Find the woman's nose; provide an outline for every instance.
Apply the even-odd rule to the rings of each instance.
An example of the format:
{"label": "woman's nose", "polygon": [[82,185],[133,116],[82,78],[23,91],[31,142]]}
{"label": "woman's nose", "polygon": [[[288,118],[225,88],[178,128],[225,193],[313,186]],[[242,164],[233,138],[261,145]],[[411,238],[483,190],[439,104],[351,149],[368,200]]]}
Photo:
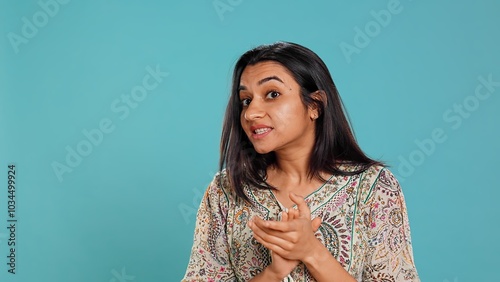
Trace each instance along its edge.
{"label": "woman's nose", "polygon": [[265,114],[264,108],[261,101],[256,100],[252,100],[247,108],[245,112],[244,117],[247,121],[250,121],[258,119],[263,117]]}

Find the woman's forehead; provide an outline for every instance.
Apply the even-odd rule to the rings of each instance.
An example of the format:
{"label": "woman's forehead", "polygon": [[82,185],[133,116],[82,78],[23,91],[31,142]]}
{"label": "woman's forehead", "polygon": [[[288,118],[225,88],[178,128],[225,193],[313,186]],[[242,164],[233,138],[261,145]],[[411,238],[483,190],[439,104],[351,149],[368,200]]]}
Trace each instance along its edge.
{"label": "woman's forehead", "polygon": [[266,78],[278,78],[275,80],[280,80],[284,83],[295,81],[289,70],[281,64],[277,62],[271,61],[265,61],[252,65],[248,65],[243,71],[240,80],[240,85],[262,84],[262,82],[266,82]]}

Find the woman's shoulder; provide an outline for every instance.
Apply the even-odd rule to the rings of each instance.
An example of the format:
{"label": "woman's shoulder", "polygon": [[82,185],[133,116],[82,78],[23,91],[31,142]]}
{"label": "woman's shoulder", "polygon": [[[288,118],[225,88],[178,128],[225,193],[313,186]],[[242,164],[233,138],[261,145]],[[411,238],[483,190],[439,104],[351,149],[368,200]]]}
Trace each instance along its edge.
{"label": "woman's shoulder", "polygon": [[390,186],[395,188],[399,188],[399,183],[396,177],[392,172],[387,166],[376,164],[378,165],[373,165],[367,168],[366,172],[365,173],[370,180],[372,182],[375,184],[382,185],[382,184]]}
{"label": "woman's shoulder", "polygon": [[375,164],[367,166],[366,165],[349,163],[342,163],[339,167],[340,170],[352,175],[351,177],[360,179],[359,180],[360,187],[363,192],[370,192],[377,186],[391,187],[391,189],[398,190],[400,189],[400,185],[395,176],[388,167],[382,164]]}
{"label": "woman's shoulder", "polygon": [[360,177],[372,179],[377,177],[379,173],[387,169],[387,167],[381,164],[374,164],[370,165],[350,162],[339,162],[337,166],[338,170],[346,174]]}
{"label": "woman's shoulder", "polygon": [[227,169],[223,169],[223,170],[217,172],[214,176],[207,190],[206,194],[216,195],[219,197],[224,197],[226,200],[231,201],[235,199],[235,194],[233,190],[230,185]]}
{"label": "woman's shoulder", "polygon": [[375,181],[382,177],[390,177],[395,179],[394,175],[386,165],[380,164],[378,163],[370,165],[346,162],[343,162],[338,165],[338,169],[343,172],[353,175],[361,177],[366,180],[370,180]]}
{"label": "woman's shoulder", "polygon": [[368,167],[362,172],[359,175],[360,181],[359,185],[360,190],[359,190],[361,198],[365,202],[375,197],[392,198],[399,198],[402,194],[401,186],[396,177],[386,165],[375,164]]}

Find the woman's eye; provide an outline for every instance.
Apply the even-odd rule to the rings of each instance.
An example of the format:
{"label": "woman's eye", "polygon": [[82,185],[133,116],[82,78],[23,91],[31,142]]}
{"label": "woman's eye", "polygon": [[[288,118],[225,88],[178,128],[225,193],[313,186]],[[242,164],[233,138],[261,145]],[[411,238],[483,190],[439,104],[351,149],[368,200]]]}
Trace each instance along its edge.
{"label": "woman's eye", "polygon": [[247,98],[248,99],[243,99],[240,101],[242,106],[245,107],[246,107],[250,104],[251,100]]}
{"label": "woman's eye", "polygon": [[281,96],[279,95],[281,94],[276,91],[270,91],[266,96],[266,98],[273,99],[277,98],[279,96]]}

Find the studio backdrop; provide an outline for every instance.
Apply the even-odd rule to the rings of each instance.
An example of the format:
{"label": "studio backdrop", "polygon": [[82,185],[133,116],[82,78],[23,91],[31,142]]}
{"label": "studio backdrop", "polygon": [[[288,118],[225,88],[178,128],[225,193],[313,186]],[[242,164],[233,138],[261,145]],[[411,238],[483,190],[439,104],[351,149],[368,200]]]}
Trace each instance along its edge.
{"label": "studio backdrop", "polygon": [[500,3],[492,0],[466,1],[385,0],[381,1],[291,1],[280,0],[118,1],[37,0],[28,1],[0,0],[0,281],[145,282],[178,281],[183,277],[191,249],[197,208],[205,190],[217,171],[222,120],[229,93],[232,67],[242,53],[255,46],[280,41],[296,42],[313,50],[326,62],[342,97],[358,141],[368,155],[387,163],[402,185],[408,208],[416,266],[423,282],[496,281],[500,249],[498,220],[500,136],[500,39],[498,35]]}

